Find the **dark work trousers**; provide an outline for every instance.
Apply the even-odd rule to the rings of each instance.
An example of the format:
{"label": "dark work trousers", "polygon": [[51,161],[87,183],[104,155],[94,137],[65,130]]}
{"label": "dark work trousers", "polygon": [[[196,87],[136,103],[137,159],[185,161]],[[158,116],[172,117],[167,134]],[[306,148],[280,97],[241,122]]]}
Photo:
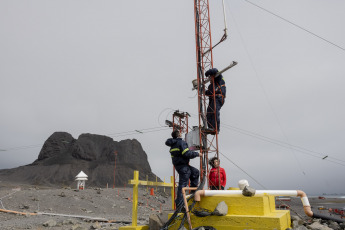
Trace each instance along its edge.
{"label": "dark work trousers", "polygon": [[182,165],[175,167],[179,175],[179,183],[177,193],[177,197],[175,201],[176,206],[178,206],[181,201],[182,203],[183,199],[182,192],[182,188],[187,187],[189,179],[191,182],[190,186],[192,187],[196,187],[198,186],[199,178],[199,170],[189,165]]}
{"label": "dark work trousers", "polygon": [[223,101],[222,97],[216,97],[216,109],[214,113],[214,100],[212,99],[209,100],[209,104],[207,110],[207,118],[208,128],[212,129],[216,129],[215,121],[217,121],[217,127],[219,132],[220,128],[220,110],[223,105]]}

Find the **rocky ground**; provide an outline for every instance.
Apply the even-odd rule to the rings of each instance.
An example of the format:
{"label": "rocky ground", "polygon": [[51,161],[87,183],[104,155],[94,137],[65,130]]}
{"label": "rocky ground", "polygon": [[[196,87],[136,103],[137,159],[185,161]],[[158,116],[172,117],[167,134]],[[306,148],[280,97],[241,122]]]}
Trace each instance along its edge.
{"label": "rocky ground", "polygon": [[[70,229],[74,230],[91,229],[117,229],[122,226],[131,225],[133,200],[132,187],[128,188],[102,189],[104,188],[88,188],[84,190],[79,190],[68,188],[47,188],[29,187],[0,188],[0,209],[7,211],[0,212],[0,229]],[[138,217],[138,225],[148,225],[149,217],[152,214],[158,214],[171,211],[171,199],[169,195],[163,191],[154,191],[154,195],[150,195],[151,191],[146,188],[139,188]],[[25,215],[9,213],[8,210],[25,213]]]}
{"label": "rocky ground", "polygon": [[[330,220],[325,220],[313,218],[308,217],[304,212],[302,204],[300,198],[291,198],[291,201],[284,201],[283,203],[289,206],[291,215],[292,227],[293,230],[306,230],[310,229],[315,230],[340,230],[345,229],[345,224]],[[338,208],[345,207],[345,199],[336,198],[321,200],[317,198],[308,198],[312,208],[313,213],[325,216],[326,217],[333,218],[340,221],[345,219],[342,219],[340,215],[336,215],[332,214],[328,211],[328,208]],[[276,201],[276,205],[279,205],[281,203],[278,201]],[[320,207],[326,208],[322,210],[317,209]]]}
{"label": "rocky ground", "polygon": [[[63,188],[47,188],[24,185],[6,185],[0,184],[0,191],[0,229],[54,229],[80,230],[87,229],[117,229],[122,226],[131,225],[132,219],[132,199],[133,201],[132,187],[126,188],[88,188],[84,190],[78,190],[69,187]],[[162,219],[167,219],[167,213],[172,212],[171,207],[171,198],[168,190],[154,190],[154,195],[150,195],[151,191],[145,187],[139,187],[138,225],[149,225],[149,215],[155,214],[159,215]],[[308,218],[304,213],[300,198],[294,198],[289,201],[283,202],[290,207],[293,223],[292,227],[299,230],[310,229],[344,229],[344,224],[339,225],[332,221],[324,221]],[[330,216],[328,210],[318,210],[317,206],[323,206],[329,208],[337,208],[345,206],[345,199],[332,199],[320,200],[316,198],[309,198],[314,213]],[[341,216],[333,215],[333,217],[340,219]],[[12,211],[19,212],[16,214],[10,212]],[[275,204],[279,205],[278,200]]]}

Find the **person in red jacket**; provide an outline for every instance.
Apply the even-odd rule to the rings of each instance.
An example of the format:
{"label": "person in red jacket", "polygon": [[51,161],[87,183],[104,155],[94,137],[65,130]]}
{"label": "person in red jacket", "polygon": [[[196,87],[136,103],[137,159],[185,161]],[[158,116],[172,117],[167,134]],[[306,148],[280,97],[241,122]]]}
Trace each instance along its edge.
{"label": "person in red jacket", "polygon": [[[212,168],[209,173],[209,186],[211,190],[220,190],[218,189],[224,190],[224,188],[226,184],[226,174],[224,169],[219,166],[219,160],[216,158],[218,157],[214,157],[209,160],[209,164],[210,164]],[[219,170],[219,175],[218,172],[218,168]],[[220,184],[220,188],[219,187]],[[220,180],[220,183],[219,182]]]}

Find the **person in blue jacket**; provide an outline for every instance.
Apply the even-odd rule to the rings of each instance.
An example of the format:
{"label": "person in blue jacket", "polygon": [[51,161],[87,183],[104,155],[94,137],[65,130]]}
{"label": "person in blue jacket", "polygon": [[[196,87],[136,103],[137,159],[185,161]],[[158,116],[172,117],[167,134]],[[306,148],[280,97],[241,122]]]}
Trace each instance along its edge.
{"label": "person in blue jacket", "polygon": [[182,188],[187,186],[189,179],[191,183],[190,186],[193,187],[197,187],[199,180],[199,170],[189,165],[190,159],[200,156],[201,158],[202,154],[200,153],[189,150],[188,145],[181,137],[181,133],[177,130],[172,132],[172,138],[167,139],[165,144],[170,147],[170,152],[173,164],[175,168],[179,175],[179,182],[176,201],[175,202],[178,207],[182,201],[183,203]]}
{"label": "person in blue jacket", "polygon": [[[225,82],[222,75],[220,74],[219,76],[215,77],[218,72],[218,68],[213,68],[206,71],[205,76],[207,77],[214,78],[214,79],[213,83],[212,80],[205,93],[205,95],[209,97],[209,104],[207,110],[207,116],[206,114],[207,119],[208,127],[207,131],[215,133],[216,125],[217,123],[217,129],[219,133],[220,125],[220,110],[223,105],[225,101],[226,93],[226,89]],[[214,101],[213,92],[215,93],[215,99]],[[215,109],[214,111],[214,107],[215,105]]]}

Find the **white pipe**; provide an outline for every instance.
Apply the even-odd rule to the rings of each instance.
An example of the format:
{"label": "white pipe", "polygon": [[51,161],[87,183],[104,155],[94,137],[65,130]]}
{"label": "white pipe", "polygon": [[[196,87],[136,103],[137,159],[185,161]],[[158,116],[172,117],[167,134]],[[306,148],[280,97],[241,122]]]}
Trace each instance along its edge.
{"label": "white pipe", "polygon": [[[305,192],[304,192],[300,190],[256,190],[254,197],[261,197],[265,195],[282,196],[290,196],[301,197],[301,199],[303,206],[305,212],[307,216],[312,217],[313,215],[310,204]],[[238,197],[242,197],[242,190],[198,190],[195,194],[194,199],[195,201],[199,201],[201,200],[201,196],[221,196]]]}
{"label": "white pipe", "polygon": [[[266,195],[283,196],[297,196],[297,190],[256,190],[255,194],[254,196],[258,197]],[[203,196],[233,196],[231,197],[238,196],[243,196],[241,190],[205,190],[205,195]]]}
{"label": "white pipe", "polygon": [[313,212],[311,211],[311,207],[308,199],[306,193],[300,190],[297,190],[298,195],[297,196],[301,197],[301,199],[305,213],[307,216],[312,217],[313,217]]}

